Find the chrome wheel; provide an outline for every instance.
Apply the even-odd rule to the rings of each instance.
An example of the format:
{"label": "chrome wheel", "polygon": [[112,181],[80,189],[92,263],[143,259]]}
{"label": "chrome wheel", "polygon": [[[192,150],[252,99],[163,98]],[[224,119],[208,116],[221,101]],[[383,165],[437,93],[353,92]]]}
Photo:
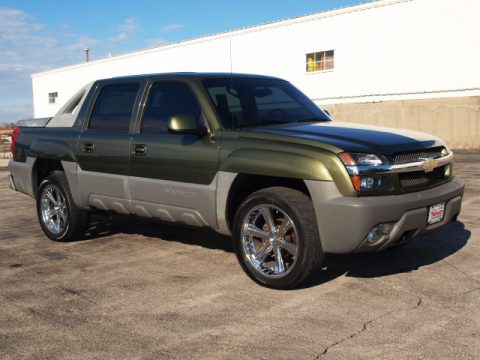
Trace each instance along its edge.
{"label": "chrome wheel", "polygon": [[286,213],[276,206],[269,204],[262,204],[256,206],[249,210],[243,221],[241,231],[241,239],[244,255],[249,265],[262,274],[269,277],[283,277],[291,270],[296,260],[298,243],[298,234],[293,221]]}
{"label": "chrome wheel", "polygon": [[68,225],[68,216],[66,199],[60,188],[55,185],[50,183],[44,187],[42,191],[40,208],[42,221],[48,231],[55,235],[63,233]]}

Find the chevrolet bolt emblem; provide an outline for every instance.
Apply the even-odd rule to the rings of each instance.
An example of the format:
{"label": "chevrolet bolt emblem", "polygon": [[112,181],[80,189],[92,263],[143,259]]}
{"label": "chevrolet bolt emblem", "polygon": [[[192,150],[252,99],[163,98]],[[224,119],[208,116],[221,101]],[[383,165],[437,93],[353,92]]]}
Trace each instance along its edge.
{"label": "chevrolet bolt emblem", "polygon": [[423,166],[423,168],[426,173],[431,172],[437,167],[438,163],[435,159],[431,158],[427,158],[424,163]]}

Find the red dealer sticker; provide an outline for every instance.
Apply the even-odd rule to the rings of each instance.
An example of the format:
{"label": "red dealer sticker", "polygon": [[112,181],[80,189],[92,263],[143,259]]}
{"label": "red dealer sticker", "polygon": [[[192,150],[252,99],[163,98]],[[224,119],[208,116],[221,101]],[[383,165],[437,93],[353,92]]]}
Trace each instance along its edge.
{"label": "red dealer sticker", "polygon": [[438,204],[433,205],[429,207],[428,223],[429,225],[442,221],[444,217],[445,209],[445,203],[440,203]]}

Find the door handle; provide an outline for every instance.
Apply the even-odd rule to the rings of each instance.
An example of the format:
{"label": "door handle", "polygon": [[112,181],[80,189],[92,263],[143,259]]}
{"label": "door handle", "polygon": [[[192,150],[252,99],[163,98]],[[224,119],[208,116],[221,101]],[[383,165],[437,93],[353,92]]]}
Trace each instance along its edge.
{"label": "door handle", "polygon": [[95,145],[91,143],[87,143],[83,145],[83,148],[84,152],[89,153],[93,153],[95,148]]}
{"label": "door handle", "polygon": [[138,145],[134,145],[134,147],[133,151],[134,155],[139,156],[145,156],[147,152],[147,146],[145,145],[136,144]]}

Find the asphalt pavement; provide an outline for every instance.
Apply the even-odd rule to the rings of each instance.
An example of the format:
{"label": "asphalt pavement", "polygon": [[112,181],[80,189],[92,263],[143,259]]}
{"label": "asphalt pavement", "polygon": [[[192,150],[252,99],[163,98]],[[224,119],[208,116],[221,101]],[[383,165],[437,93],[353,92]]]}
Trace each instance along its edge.
{"label": "asphalt pavement", "polygon": [[328,257],[324,268],[315,280],[303,288],[290,291],[270,290],[255,284],[243,273],[233,253],[230,238],[209,231],[161,224],[136,219],[93,217],[89,236],[84,240],[66,244],[50,241],[42,233],[37,220],[34,200],[8,189],[6,167],[0,168],[0,359],[332,359],[480,359],[480,152],[457,152],[455,171],[467,184],[462,211],[458,221],[417,239],[406,245],[379,253]]}

